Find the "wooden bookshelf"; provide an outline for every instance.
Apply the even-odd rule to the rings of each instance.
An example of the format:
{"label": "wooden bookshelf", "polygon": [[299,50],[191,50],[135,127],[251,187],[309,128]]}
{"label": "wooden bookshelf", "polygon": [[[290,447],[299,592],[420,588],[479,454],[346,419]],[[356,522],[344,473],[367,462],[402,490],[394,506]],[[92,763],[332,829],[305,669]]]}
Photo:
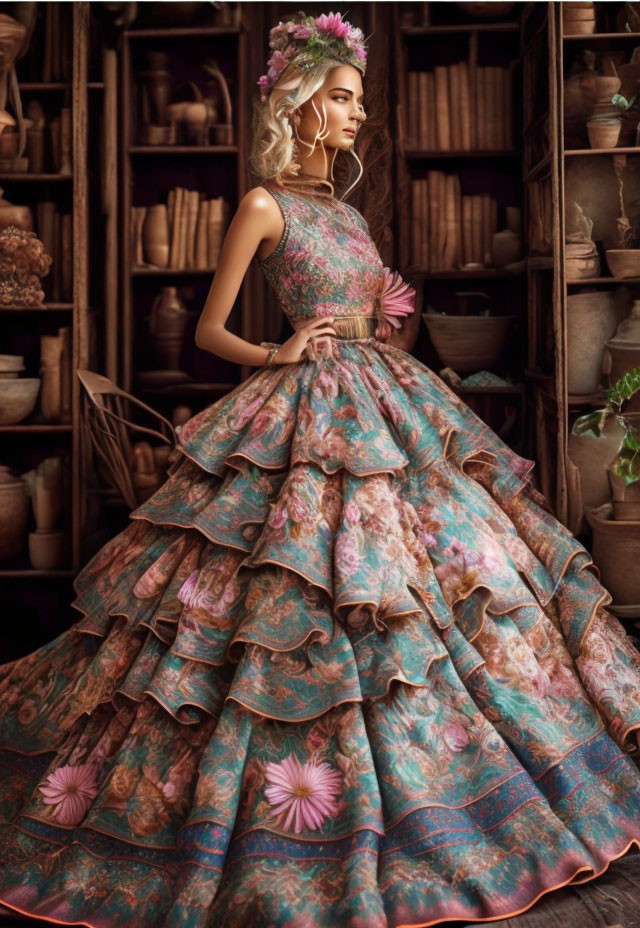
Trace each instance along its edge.
{"label": "wooden bookshelf", "polygon": [[[505,440],[522,453],[531,454],[532,448],[527,447],[526,394],[522,373],[525,366],[526,303],[525,292],[528,271],[524,257],[504,267],[494,267],[484,260],[490,238],[485,220],[481,235],[483,259],[471,258],[459,223],[454,234],[449,223],[444,247],[438,227],[445,224],[436,218],[434,203],[450,203],[450,187],[454,176],[456,214],[461,217],[463,200],[484,194],[494,200],[497,225],[492,231],[505,228],[505,206],[523,206],[523,152],[520,148],[521,128],[517,120],[521,105],[521,11],[518,4],[507,21],[487,22],[471,18],[452,2],[392,4],[395,72],[392,79],[396,89],[396,142],[395,181],[397,265],[405,279],[424,280],[425,304],[440,312],[457,315],[456,294],[467,281],[469,290],[487,292],[493,313],[521,314],[522,322],[493,372],[510,381],[510,385],[480,388],[460,386],[457,390],[472,409],[499,432],[516,406],[518,418]],[[436,372],[447,366],[436,351],[423,324],[414,354]],[[476,89],[480,73],[487,82],[487,113],[492,114],[489,128],[481,124]],[[426,199],[426,214],[414,215],[416,196]],[[447,183],[447,195],[439,193],[441,183]],[[426,185],[416,195],[416,182]],[[468,94],[459,90],[462,85],[469,87]]]}
{"label": "wooden bookshelf", "polygon": [[[120,127],[121,137],[121,221],[122,235],[120,269],[121,309],[117,380],[124,389],[144,398],[169,418],[176,403],[206,405],[241,382],[251,371],[195,347],[194,332],[216,268],[162,267],[135,264],[133,256],[132,207],[167,203],[170,190],[179,187],[199,191],[202,198],[225,197],[228,224],[247,188],[248,127],[247,116],[247,44],[251,41],[252,17],[243,4],[238,4],[237,22],[194,26],[132,26],[124,31],[120,63],[121,85],[123,89]],[[208,57],[217,60],[227,81],[232,102],[233,141],[228,144],[141,144],[138,129],[141,120],[142,92],[138,72],[145,67],[146,54],[159,51],[169,54],[172,101],[194,99],[190,80],[202,86],[208,76],[201,66]],[[137,378],[137,372],[156,368],[148,337],[148,314],[161,286],[175,286],[190,315],[184,338],[181,366],[196,382],[149,390]],[[251,294],[246,279],[228,321],[229,328],[241,337],[248,337]],[[211,11],[211,19],[222,18],[226,11]]]}
{"label": "wooden bookshelf", "polygon": [[[59,325],[71,328],[68,378],[71,386],[71,421],[42,421],[39,397],[34,412],[17,424],[0,426],[3,452],[0,460],[19,476],[47,457],[60,454],[68,464],[60,526],[66,533],[66,562],[56,571],[30,568],[26,538],[21,556],[0,562],[0,575],[5,593],[20,602],[28,600],[32,582],[73,578],[83,562],[83,536],[86,516],[79,387],[74,371],[79,367],[89,367],[93,360],[90,351],[93,316],[89,285],[89,247],[95,264],[99,264],[100,239],[89,236],[89,182],[88,165],[90,4],[86,2],[39,4],[35,26],[27,52],[15,65],[23,109],[33,100],[41,101],[48,121],[58,116],[63,106],[71,110],[71,173],[52,171],[52,151],[45,145],[45,171],[29,173],[0,172],[0,181],[6,198],[15,204],[28,204],[33,212],[35,233],[42,238],[43,230],[38,227],[38,207],[41,201],[55,202],[56,214],[71,215],[71,271],[66,284],[57,276],[62,249],[48,246],[55,263],[50,273],[42,279],[46,302],[35,306],[0,305],[3,352],[24,354],[26,370],[19,376],[36,377],[40,374],[40,335],[55,333]],[[44,55],[42,49],[53,45],[57,50],[53,56]],[[71,291],[55,298],[51,291],[67,289]],[[31,512],[27,531],[35,527]]]}

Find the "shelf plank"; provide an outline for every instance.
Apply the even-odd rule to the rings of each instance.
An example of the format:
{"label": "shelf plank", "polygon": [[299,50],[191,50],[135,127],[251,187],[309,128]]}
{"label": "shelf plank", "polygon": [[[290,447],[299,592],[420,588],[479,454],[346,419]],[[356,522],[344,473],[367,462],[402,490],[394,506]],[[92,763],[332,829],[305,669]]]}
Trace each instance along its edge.
{"label": "shelf plank", "polygon": [[71,81],[18,81],[19,89],[22,91],[35,91],[39,92],[48,91],[58,91],[65,90],[71,87]]}
{"label": "shelf plank", "polygon": [[18,423],[10,425],[0,425],[0,433],[29,434],[64,434],[73,432],[73,423]]}
{"label": "shelf plank", "polygon": [[23,306],[7,305],[0,304],[0,311],[17,312],[28,312],[41,311],[45,312],[52,311],[71,311],[74,307],[74,303],[55,303],[51,302],[40,305]]}
{"label": "shelf plank", "polygon": [[73,174],[50,173],[8,172],[0,172],[0,181],[4,182],[9,181],[23,182],[27,181],[52,182],[71,181],[73,178]]}
{"label": "shelf plank", "polygon": [[565,149],[564,155],[568,157],[579,156],[615,154],[640,154],[640,147],[626,146],[627,147],[622,146],[617,148],[603,148],[595,149],[591,148],[587,149]]}
{"label": "shelf plank", "polygon": [[405,158],[408,160],[414,160],[430,158],[433,159],[443,159],[447,158],[456,159],[468,159],[474,158],[478,159],[499,157],[510,158],[520,158],[522,154],[519,150],[513,149],[498,149],[492,150],[488,149],[456,150],[424,150],[410,149],[405,151]]}
{"label": "shelf plank", "polygon": [[227,383],[220,382],[216,383],[194,383],[176,384],[161,388],[139,388],[141,393],[148,395],[159,396],[191,396],[196,397],[208,392],[219,392],[226,393],[237,387],[238,383]]}
{"label": "shelf plank", "polygon": [[239,35],[241,30],[240,26],[233,26],[213,26],[165,27],[133,28],[124,30],[124,34],[127,39],[166,38],[172,39],[182,37],[207,37],[231,35]]}
{"label": "shelf plank", "polygon": [[589,285],[596,284],[613,285],[636,284],[640,283],[640,277],[635,277],[617,278],[610,276],[599,276],[601,277],[596,277],[577,279],[567,279],[567,286],[574,286]]}
{"label": "shelf plank", "polygon": [[401,27],[401,33],[406,36],[415,36],[456,34],[460,34],[476,32],[512,32],[517,33],[519,30],[519,22],[499,22],[497,23],[480,23],[458,24],[439,25],[405,26]]}
{"label": "shelf plank", "polygon": [[129,146],[129,153],[133,155],[145,155],[190,154],[237,154],[238,150],[238,145],[209,145],[205,146],[191,145],[139,145],[139,146]]}
{"label": "shelf plank", "polygon": [[131,275],[135,277],[174,276],[207,275],[215,273],[216,268],[199,269],[189,268],[180,269],[176,268],[134,267],[131,271]]}
{"label": "shelf plank", "polygon": [[17,578],[25,578],[32,579],[44,578],[67,579],[73,579],[76,575],[76,571],[67,568],[53,569],[45,570],[47,569],[24,568],[26,569],[0,569],[0,578],[4,579]]}
{"label": "shelf plank", "polygon": [[595,33],[584,35],[563,35],[562,38],[566,41],[592,41],[616,39],[623,38],[627,39],[628,38],[637,40],[640,39],[640,33],[636,32],[613,32],[611,33]]}
{"label": "shelf plank", "polygon": [[502,269],[488,268],[484,268],[473,270],[463,270],[457,269],[437,271],[428,271],[424,269],[410,266],[401,270],[401,276],[410,276],[430,280],[437,280],[490,279],[494,278],[499,279],[516,278],[524,273],[524,266],[516,271],[510,271]]}

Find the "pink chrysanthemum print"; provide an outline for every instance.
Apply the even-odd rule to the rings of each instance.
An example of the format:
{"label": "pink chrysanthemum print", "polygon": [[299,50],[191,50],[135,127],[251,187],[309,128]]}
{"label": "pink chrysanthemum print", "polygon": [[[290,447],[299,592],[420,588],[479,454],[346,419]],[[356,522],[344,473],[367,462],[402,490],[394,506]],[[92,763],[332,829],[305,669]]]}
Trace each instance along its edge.
{"label": "pink chrysanthemum print", "polygon": [[53,814],[62,825],[76,825],[83,819],[98,791],[96,781],[97,767],[93,764],[83,764],[78,766],[67,765],[60,767],[48,776],[44,785],[39,788],[44,797],[44,804],[55,806]]}
{"label": "pink chrysanthemum print", "polygon": [[335,797],[341,791],[341,773],[325,762],[317,763],[312,761],[301,764],[295,755],[291,754],[281,763],[266,763],[266,779],[270,785],[265,788],[265,795],[277,814],[284,820],[282,826],[286,831],[292,828],[297,835],[305,829],[314,830],[320,827],[328,816],[336,813]]}

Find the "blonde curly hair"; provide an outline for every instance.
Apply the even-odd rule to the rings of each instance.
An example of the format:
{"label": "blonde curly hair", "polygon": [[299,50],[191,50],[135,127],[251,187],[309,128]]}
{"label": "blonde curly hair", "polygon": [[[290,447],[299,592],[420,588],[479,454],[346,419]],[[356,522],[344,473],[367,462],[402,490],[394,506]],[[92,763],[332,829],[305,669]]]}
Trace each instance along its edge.
{"label": "blonde curly hair", "polygon": [[[312,68],[299,67],[294,59],[273,86],[265,102],[261,102],[259,98],[254,101],[252,124],[252,143],[249,164],[259,183],[271,181],[281,187],[297,189],[309,193],[331,196],[335,195],[333,159],[328,167],[329,179],[315,178],[308,175],[299,176],[300,165],[296,160],[298,140],[294,131],[295,110],[310,99],[323,85],[330,71],[345,62],[325,57]],[[344,199],[361,178],[364,169],[352,145],[348,152],[357,165],[357,176],[341,194],[340,199]],[[321,114],[312,102],[318,116],[318,126],[313,146],[318,142],[324,150],[323,133],[326,123],[326,110]],[[347,182],[350,178],[351,171],[347,170]]]}

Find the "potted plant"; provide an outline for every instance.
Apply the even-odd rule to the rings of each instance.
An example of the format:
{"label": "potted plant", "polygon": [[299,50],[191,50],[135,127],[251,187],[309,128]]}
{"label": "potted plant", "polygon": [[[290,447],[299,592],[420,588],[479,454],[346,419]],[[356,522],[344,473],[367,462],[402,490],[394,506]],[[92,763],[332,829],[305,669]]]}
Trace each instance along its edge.
{"label": "potted plant", "polygon": [[606,405],[578,418],[572,428],[572,434],[581,435],[592,433],[597,439],[613,416],[622,428],[622,437],[617,452],[606,468],[613,496],[612,501],[587,510],[586,516],[593,532],[593,558],[600,572],[603,585],[610,591],[616,604],[626,606],[640,604],[640,572],[636,569],[640,554],[640,413],[622,413],[623,405],[640,390],[640,366],[629,371],[612,386],[604,391]]}

